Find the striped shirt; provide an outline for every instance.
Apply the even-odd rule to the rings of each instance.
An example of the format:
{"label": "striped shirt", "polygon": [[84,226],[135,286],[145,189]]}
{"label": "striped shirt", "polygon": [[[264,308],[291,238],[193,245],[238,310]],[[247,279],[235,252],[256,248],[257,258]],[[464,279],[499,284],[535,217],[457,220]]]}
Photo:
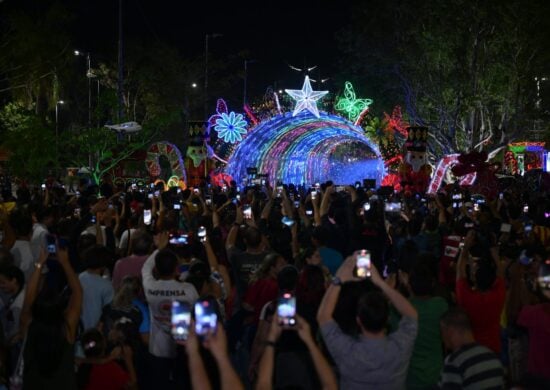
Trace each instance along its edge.
{"label": "striped shirt", "polygon": [[463,346],[457,351],[448,356],[445,361],[439,385],[440,389],[463,389],[467,390],[482,389],[504,389],[503,368],[495,353],[489,349],[476,343]]}

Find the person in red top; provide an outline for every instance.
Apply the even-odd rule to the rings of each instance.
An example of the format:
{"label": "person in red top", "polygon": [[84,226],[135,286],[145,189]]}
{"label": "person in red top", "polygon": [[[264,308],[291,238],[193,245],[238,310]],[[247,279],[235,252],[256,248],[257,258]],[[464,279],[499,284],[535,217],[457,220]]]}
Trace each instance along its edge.
{"label": "person in red top", "polygon": [[256,325],[259,321],[259,316],[264,305],[272,300],[277,298],[278,294],[277,274],[286,264],[285,259],[280,255],[276,253],[270,253],[265,258],[257,272],[253,275],[251,284],[246,291],[243,302],[243,306],[247,311],[252,312],[254,317],[253,322]]}
{"label": "person in red top", "polygon": [[517,324],[528,329],[529,337],[528,374],[540,376],[550,381],[550,302],[540,304],[524,306],[522,309],[518,318]]}
{"label": "person in red top", "polygon": [[[124,390],[130,388],[136,384],[136,374],[134,369],[132,349],[128,346],[122,346],[115,348],[109,356],[105,356],[106,346],[106,340],[99,330],[95,329],[90,329],[81,336],[81,340],[86,358],[84,363],[80,365],[77,378],[79,387],[88,390]],[[121,356],[128,371],[125,370],[114,360]]]}
{"label": "person in red top", "polygon": [[[506,292],[502,266],[499,258],[498,247],[491,248],[491,259],[481,258],[477,259],[471,258],[470,251],[476,242],[475,230],[469,230],[464,242],[464,248],[460,254],[457,266],[456,297],[458,305],[464,309],[471,320],[473,333],[476,341],[499,354],[501,350],[500,331],[500,319],[505,302]],[[472,286],[468,281],[466,271],[467,262],[469,263]]]}

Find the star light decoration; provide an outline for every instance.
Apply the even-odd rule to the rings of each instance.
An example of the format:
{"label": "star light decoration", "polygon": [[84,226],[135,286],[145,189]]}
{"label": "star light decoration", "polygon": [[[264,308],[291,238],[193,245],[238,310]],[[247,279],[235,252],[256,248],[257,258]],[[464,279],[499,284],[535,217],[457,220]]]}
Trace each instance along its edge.
{"label": "star light decoration", "polygon": [[285,89],[285,92],[289,95],[296,101],[296,105],[293,112],[293,117],[305,110],[309,111],[313,115],[318,118],[320,117],[319,112],[317,106],[317,101],[327,94],[329,91],[313,91],[311,86],[310,81],[308,76],[306,76],[301,90],[293,90]]}
{"label": "star light decoration", "polygon": [[242,135],[247,133],[246,129],[247,123],[244,119],[242,114],[237,114],[234,112],[230,112],[229,114],[225,113],[219,113],[220,117],[216,120],[216,124],[214,128],[218,133],[218,137],[223,138],[224,141],[232,144],[238,141],[242,141]]}
{"label": "star light decoration", "polygon": [[355,92],[351,82],[345,81],[344,97],[339,98],[335,106],[335,110],[346,113],[350,121],[354,121],[360,116],[362,112],[366,110],[373,101],[372,99],[358,99]]}

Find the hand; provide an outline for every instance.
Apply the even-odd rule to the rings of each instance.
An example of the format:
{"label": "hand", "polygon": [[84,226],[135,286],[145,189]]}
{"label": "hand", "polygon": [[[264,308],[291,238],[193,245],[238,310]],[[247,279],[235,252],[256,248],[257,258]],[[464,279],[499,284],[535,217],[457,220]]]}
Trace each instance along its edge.
{"label": "hand", "polygon": [[57,245],[57,258],[58,262],[63,263],[68,263],[69,261],[68,249],[66,248],[62,248]]}
{"label": "hand", "polygon": [[241,206],[237,206],[236,208],[236,212],[235,223],[242,225],[244,217],[243,214],[242,208]]}
{"label": "hand", "polygon": [[276,311],[272,318],[270,327],[267,339],[266,341],[275,342],[278,340],[283,330],[283,329],[279,324],[277,312]]}
{"label": "hand", "polygon": [[154,236],[154,241],[156,246],[159,250],[163,249],[168,245],[169,237],[169,233],[165,231],[164,231]]}
{"label": "hand", "polygon": [[188,354],[198,353],[199,347],[199,340],[195,332],[195,321],[191,320],[189,327],[189,333],[187,339],[188,340],[175,340],[178,345],[184,346]]}
{"label": "hand", "polygon": [[121,347],[122,353],[122,358],[126,361],[133,361],[133,352],[131,347],[126,345],[122,345]]}
{"label": "hand", "polygon": [[339,278],[343,283],[354,280],[360,280],[352,274],[356,264],[356,260],[355,256],[349,256],[342,264],[337,271],[335,276]]}
{"label": "hand", "polygon": [[297,332],[299,336],[306,345],[309,345],[310,343],[314,343],[313,336],[312,338],[310,326],[308,322],[305,319],[298,315],[296,315],[297,322],[296,327]]}
{"label": "hand", "polygon": [[472,248],[475,243],[475,241],[476,235],[474,230],[469,230],[464,240],[464,249],[466,250],[470,250],[468,249]]}
{"label": "hand", "polygon": [[228,357],[227,350],[227,339],[222,325],[219,322],[217,327],[216,332],[209,332],[203,344],[205,348],[209,349],[217,360]]}
{"label": "hand", "polygon": [[370,266],[371,276],[371,280],[375,285],[379,286],[385,282],[384,280],[379,273],[375,265],[371,261],[371,268]]}

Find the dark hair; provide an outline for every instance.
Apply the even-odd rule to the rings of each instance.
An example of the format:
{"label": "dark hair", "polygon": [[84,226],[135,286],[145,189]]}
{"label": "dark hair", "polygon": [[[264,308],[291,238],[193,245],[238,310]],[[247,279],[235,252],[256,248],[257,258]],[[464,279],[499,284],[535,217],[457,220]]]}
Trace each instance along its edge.
{"label": "dark hair", "polygon": [[17,237],[26,236],[31,235],[33,225],[32,218],[30,214],[24,210],[18,209],[14,209],[11,213],[9,217],[9,225],[13,228],[14,232]]}
{"label": "dark hair", "polygon": [[432,295],[434,290],[435,280],[435,276],[429,265],[425,263],[420,263],[411,268],[409,275],[409,284],[412,291],[416,296],[421,296]]}
{"label": "dark hair", "polygon": [[319,265],[306,264],[300,273],[296,291],[297,300],[306,304],[319,305],[325,292],[325,279],[323,271]]}
{"label": "dark hair", "polygon": [[112,253],[109,249],[102,245],[96,244],[85,251],[83,254],[84,267],[87,269],[97,269],[109,266],[114,259],[114,255]]}
{"label": "dark hair", "polygon": [[37,221],[41,222],[45,220],[46,218],[51,217],[55,217],[55,209],[52,207],[38,207],[35,211],[35,213]]}
{"label": "dark hair", "polygon": [[9,250],[5,248],[0,248],[0,266],[5,266],[12,265],[14,264],[14,260],[13,256]]}
{"label": "dark hair", "polygon": [[329,229],[324,226],[316,226],[312,233],[312,238],[316,240],[320,245],[324,245],[328,242],[330,237],[330,233]]}
{"label": "dark hair", "polygon": [[440,321],[441,325],[445,327],[449,327],[466,331],[471,331],[471,325],[470,320],[466,312],[462,308],[458,307],[451,308],[442,315]]}
{"label": "dark hair", "polygon": [[429,214],[424,219],[425,230],[431,232],[436,230],[439,224],[438,219],[438,217],[433,215]]}
{"label": "dark hair", "polygon": [[494,264],[488,260],[484,259],[478,260],[478,265],[477,269],[475,273],[476,287],[481,291],[486,291],[490,289],[493,285],[495,281],[496,277],[496,270]]}
{"label": "dark hair", "polygon": [[251,227],[247,227],[244,233],[243,239],[247,247],[252,248],[256,248],[261,244],[262,238],[261,232],[257,228]]}
{"label": "dark hair", "polygon": [[79,236],[77,244],[77,249],[80,259],[83,260],[83,255],[86,251],[87,250],[97,244],[97,240],[96,236],[92,234],[87,233]]}
{"label": "dark hair", "polygon": [[357,315],[361,324],[365,330],[376,333],[383,331],[387,324],[389,313],[389,306],[385,297],[382,293],[373,291],[363,294],[359,299],[357,307]]}
{"label": "dark hair", "polygon": [[297,268],[292,265],[286,265],[278,272],[277,277],[277,283],[280,291],[291,291],[295,290],[297,285],[298,279],[298,272]]}
{"label": "dark hair", "polygon": [[103,335],[99,330],[93,328],[86,331],[82,334],[80,338],[81,342],[84,352],[85,356],[89,358],[96,357],[100,357],[104,354],[106,346],[106,341]]}
{"label": "dark hair", "polygon": [[19,287],[19,291],[24,287],[25,281],[25,277],[23,272],[21,269],[14,265],[9,265],[5,266],[0,266],[0,275],[4,275],[7,279],[11,280],[15,279],[17,282]]}
{"label": "dark hair", "polygon": [[175,253],[168,249],[164,249],[159,251],[155,257],[155,267],[160,277],[169,277],[174,273],[178,263],[178,259]]}
{"label": "dark hair", "polygon": [[29,326],[27,340],[32,340],[35,342],[27,342],[25,347],[33,351],[30,355],[37,360],[37,365],[41,374],[45,376],[50,376],[57,368],[61,363],[66,345],[66,325],[64,313],[66,308],[66,300],[64,296],[56,293],[52,290],[49,290],[44,293],[39,295],[32,306],[32,321]]}
{"label": "dark hair", "polygon": [[141,231],[136,231],[131,238],[131,248],[133,253],[139,256],[144,256],[150,253],[151,249],[153,245],[153,239],[151,235],[145,232]]}

